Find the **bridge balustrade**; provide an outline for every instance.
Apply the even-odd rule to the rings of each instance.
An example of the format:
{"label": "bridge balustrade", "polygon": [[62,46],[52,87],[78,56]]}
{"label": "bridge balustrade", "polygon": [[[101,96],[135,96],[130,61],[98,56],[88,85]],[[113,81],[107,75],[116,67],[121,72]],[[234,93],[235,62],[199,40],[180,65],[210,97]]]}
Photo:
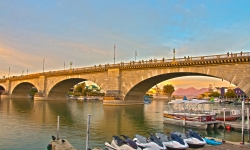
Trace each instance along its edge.
{"label": "bridge balustrade", "polygon": [[202,56],[195,57],[189,56],[184,58],[166,59],[164,58],[159,60],[155,59],[145,60],[136,61],[138,62],[133,61],[125,63],[123,62],[115,64],[107,64],[95,66],[79,68],[76,68],[65,70],[52,71],[40,73],[31,74],[27,75],[17,76],[7,77],[0,79],[0,82],[10,78],[12,79],[29,78],[37,77],[45,75],[60,75],[67,74],[72,72],[76,73],[96,71],[101,71],[106,70],[109,68],[116,68],[133,66],[137,66],[151,64],[158,64],[173,63],[190,62],[197,62],[210,61],[214,60],[216,61],[221,60],[225,60],[233,58],[246,58],[250,57],[250,52],[244,52],[246,53],[241,52],[239,53],[233,53],[235,54],[229,53],[220,55]]}

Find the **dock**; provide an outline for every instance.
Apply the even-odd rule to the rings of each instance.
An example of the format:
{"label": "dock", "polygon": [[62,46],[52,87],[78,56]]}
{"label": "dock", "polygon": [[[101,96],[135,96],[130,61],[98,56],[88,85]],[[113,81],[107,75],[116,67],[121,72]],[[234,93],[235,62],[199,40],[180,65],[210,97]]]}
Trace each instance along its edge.
{"label": "dock", "polygon": [[222,122],[220,121],[213,121],[205,122],[201,122],[195,121],[197,122],[184,120],[179,120],[168,118],[164,118],[164,123],[169,124],[171,124],[181,126],[193,128],[202,129],[208,129],[219,128],[222,124]]}
{"label": "dock", "polygon": [[[242,125],[241,121],[225,121],[225,126],[230,126],[231,130],[240,131],[242,131]],[[248,128],[248,124],[245,123],[244,126],[244,128],[247,132]],[[221,127],[224,127],[224,122],[222,122]]]}

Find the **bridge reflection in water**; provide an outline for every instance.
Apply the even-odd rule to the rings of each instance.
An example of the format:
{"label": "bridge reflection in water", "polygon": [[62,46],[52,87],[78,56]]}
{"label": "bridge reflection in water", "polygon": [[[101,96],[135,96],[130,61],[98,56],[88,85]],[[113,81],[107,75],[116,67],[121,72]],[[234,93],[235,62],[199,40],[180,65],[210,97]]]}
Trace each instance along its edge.
{"label": "bridge reflection in water", "polygon": [[[159,132],[184,131],[185,128],[171,125],[163,124],[163,109],[167,109],[167,101],[160,100],[158,101],[154,101],[148,105],[124,106],[103,106],[102,101],[86,101],[88,102],[74,100],[42,101],[35,101],[27,99],[5,99],[0,101],[0,118],[1,122],[0,135],[0,149],[45,149],[51,138],[51,135],[56,135],[57,116],[60,116],[60,137],[66,139],[76,148],[84,149],[86,141],[87,115],[91,114],[90,129],[90,141],[89,143],[91,148],[98,147],[103,148],[105,141],[110,142],[113,135],[125,134],[133,138],[135,133],[148,136],[147,132]],[[198,132],[205,136],[213,136],[219,138],[225,138],[226,140],[237,141],[241,141],[241,133],[230,131],[223,132],[223,130],[198,130]],[[247,140],[247,134],[245,138]]]}

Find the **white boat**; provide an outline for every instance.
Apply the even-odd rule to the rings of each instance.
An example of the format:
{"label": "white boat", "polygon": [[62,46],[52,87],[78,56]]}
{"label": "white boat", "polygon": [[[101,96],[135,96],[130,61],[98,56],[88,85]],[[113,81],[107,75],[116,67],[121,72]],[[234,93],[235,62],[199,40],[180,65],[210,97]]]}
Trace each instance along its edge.
{"label": "white boat", "polygon": [[189,147],[187,143],[181,138],[178,136],[174,134],[170,134],[172,135],[169,137],[166,135],[162,133],[156,133],[156,135],[163,143],[167,148],[169,150],[185,150]]}
{"label": "white boat", "polygon": [[97,97],[87,96],[89,97],[85,97],[85,100],[99,100],[99,98]]}
{"label": "white boat", "polygon": [[80,96],[76,99],[80,100],[84,100],[84,96]]}
{"label": "white boat", "polygon": [[200,148],[205,146],[206,144],[206,143],[205,139],[200,136],[200,135],[195,132],[191,130],[189,130],[186,135],[184,133],[178,132],[174,132],[172,133],[182,138],[189,146],[189,148]]}
{"label": "white boat", "polygon": [[[172,124],[177,125],[191,127],[203,129],[212,128],[218,128],[220,124],[220,121],[216,121],[216,115],[212,110],[212,105],[213,103],[206,100],[189,100],[191,101],[185,100],[174,100],[168,103],[168,108],[164,113],[164,123]],[[205,105],[209,105],[206,108]]]}
{"label": "white boat", "polygon": [[136,134],[134,139],[132,140],[135,141],[139,148],[143,149],[144,150],[167,150],[166,146],[154,135],[150,134],[150,136],[147,140],[147,138],[142,136],[138,134]]}
{"label": "white boat", "polygon": [[111,143],[105,142],[105,149],[112,150],[137,150],[138,148],[138,147],[135,142],[129,139],[126,139],[125,141],[120,138],[117,136],[113,136],[112,142]]}
{"label": "white boat", "polygon": [[150,97],[151,96],[146,95],[142,98],[144,98],[144,104],[150,104],[152,101]]}
{"label": "white boat", "polygon": [[214,109],[214,111],[216,114],[216,120],[224,121],[224,112],[225,114],[225,121],[234,121],[241,116],[241,110],[235,109],[224,108],[222,109]]}

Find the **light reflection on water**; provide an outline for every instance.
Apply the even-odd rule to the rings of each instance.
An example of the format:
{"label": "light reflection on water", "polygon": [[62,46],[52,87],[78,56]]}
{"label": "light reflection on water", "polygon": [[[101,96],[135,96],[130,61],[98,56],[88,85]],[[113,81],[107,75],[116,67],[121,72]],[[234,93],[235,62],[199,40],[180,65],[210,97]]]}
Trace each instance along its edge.
{"label": "light reflection on water", "polygon": [[[60,116],[60,137],[66,139],[76,148],[81,149],[85,149],[86,140],[87,115],[91,114],[90,123],[90,141],[89,143],[91,148],[98,147],[103,148],[105,141],[110,142],[113,135],[125,134],[133,138],[136,133],[144,136],[148,136],[147,132],[163,132],[165,133],[173,131],[185,131],[185,128],[172,125],[163,124],[163,109],[167,109],[167,101],[154,101],[150,104],[131,106],[103,106],[101,101],[80,101],[74,100],[64,101],[35,101],[28,99],[7,99],[0,101],[0,149],[4,150],[27,149],[25,150],[42,149],[46,149],[51,139],[51,135],[56,135],[57,116]],[[225,131],[217,129],[218,130],[196,130],[204,136],[211,136],[219,138],[224,138],[231,141],[241,141],[241,132]],[[225,105],[224,107],[233,107],[233,105]],[[245,138],[247,140],[247,134]]]}

